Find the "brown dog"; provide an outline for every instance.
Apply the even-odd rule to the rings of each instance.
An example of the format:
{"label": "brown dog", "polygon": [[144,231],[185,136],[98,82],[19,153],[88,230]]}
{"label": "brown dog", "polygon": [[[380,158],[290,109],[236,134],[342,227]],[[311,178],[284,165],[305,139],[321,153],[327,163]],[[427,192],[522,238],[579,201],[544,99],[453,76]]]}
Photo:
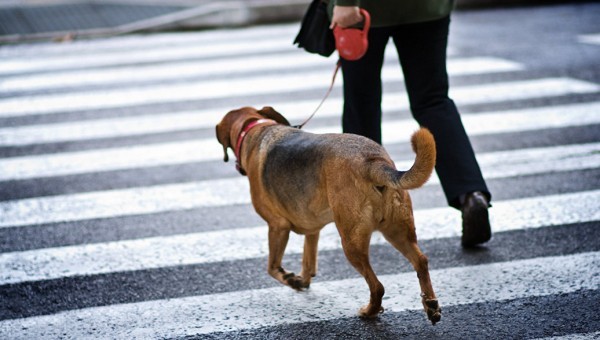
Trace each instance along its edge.
{"label": "brown dog", "polygon": [[[430,132],[423,128],[414,133],[411,143],[417,156],[414,165],[406,172],[398,171],[383,147],[367,138],[351,134],[311,134],[292,127],[284,117],[269,106],[259,110],[247,107],[228,112],[216,128],[217,138],[224,148],[224,161],[228,161],[227,148],[235,149],[238,170],[248,176],[253,206],[257,212],[268,224],[269,255],[268,262],[268,273],[283,284],[298,290],[306,289],[317,272],[317,245],[320,231],[326,224],[334,222],[341,237],[344,252],[349,261],[366,280],[370,290],[370,303],[358,311],[361,317],[374,317],[384,310],[381,306],[384,288],[377,278],[369,262],[369,246],[371,235],[376,230],[381,232],[388,241],[408,259],[416,270],[420,285],[423,305],[429,319],[434,324],[440,320],[441,312],[430,281],[427,257],[422,254],[417,244],[410,197],[406,190],[420,187],[428,180],[434,167],[436,156],[435,142]],[[290,231],[305,235],[304,251],[300,276],[287,271],[280,266]]]}

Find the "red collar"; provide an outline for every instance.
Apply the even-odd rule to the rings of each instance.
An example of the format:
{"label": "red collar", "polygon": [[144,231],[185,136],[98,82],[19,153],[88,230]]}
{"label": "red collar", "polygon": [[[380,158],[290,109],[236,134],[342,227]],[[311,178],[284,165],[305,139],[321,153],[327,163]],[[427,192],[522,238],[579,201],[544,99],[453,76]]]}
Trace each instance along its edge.
{"label": "red collar", "polygon": [[246,126],[241,132],[238,137],[235,149],[234,148],[234,153],[236,157],[236,168],[242,175],[246,175],[245,171],[242,167],[240,158],[241,154],[241,150],[243,142],[246,136],[251,129],[257,126],[262,124],[269,123],[269,125],[274,125],[278,123],[273,120],[269,119],[257,119],[259,120],[253,121]]}

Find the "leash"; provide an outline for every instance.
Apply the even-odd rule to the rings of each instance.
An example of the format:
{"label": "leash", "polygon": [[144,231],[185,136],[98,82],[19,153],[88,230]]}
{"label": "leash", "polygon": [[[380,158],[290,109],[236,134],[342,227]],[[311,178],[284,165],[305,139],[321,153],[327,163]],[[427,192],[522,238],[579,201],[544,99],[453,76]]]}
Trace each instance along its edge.
{"label": "leash", "polygon": [[321,107],[326,100],[330,94],[333,88],[337,74],[341,66],[341,59],[338,59],[332,78],[331,83],[325,95],[319,104],[313,112],[304,122],[299,125],[292,126],[295,128],[302,129],[314,116]]}

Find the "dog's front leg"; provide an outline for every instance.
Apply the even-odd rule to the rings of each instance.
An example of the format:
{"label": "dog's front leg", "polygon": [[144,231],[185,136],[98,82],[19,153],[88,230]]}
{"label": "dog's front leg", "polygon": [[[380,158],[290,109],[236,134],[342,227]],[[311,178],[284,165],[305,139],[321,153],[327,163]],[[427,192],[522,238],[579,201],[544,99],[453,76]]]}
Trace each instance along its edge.
{"label": "dog's front leg", "polygon": [[287,243],[289,238],[290,228],[273,226],[270,223],[269,228],[269,248],[268,269],[268,273],[274,278],[284,284],[289,286],[294,289],[300,290],[309,287],[303,283],[302,277],[296,275],[292,272],[287,272],[282,266],[282,260]]}

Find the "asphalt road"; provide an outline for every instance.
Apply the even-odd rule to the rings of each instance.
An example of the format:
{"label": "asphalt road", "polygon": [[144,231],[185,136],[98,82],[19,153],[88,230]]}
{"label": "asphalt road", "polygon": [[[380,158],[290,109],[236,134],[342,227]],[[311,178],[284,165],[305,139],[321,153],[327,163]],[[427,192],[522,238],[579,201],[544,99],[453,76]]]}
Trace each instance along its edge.
{"label": "asphalt road", "polygon": [[[366,321],[354,316],[369,296],[365,282],[346,261],[334,226],[327,226],[321,235],[318,274],[308,291],[300,293],[281,286],[266,274],[266,227],[251,207],[246,179],[238,175],[232,162],[222,163],[222,150],[214,136],[214,126],[227,111],[241,106],[273,106],[297,124],[316,107],[328,85],[335,60],[306,54],[291,45],[298,23],[215,31],[137,35],[85,41],[0,46],[0,339],[60,338],[369,339],[425,338],[466,339],[600,338],[600,318],[594,308],[600,303],[600,4],[594,3],[568,5],[459,11],[452,18],[449,58],[452,91],[494,199],[491,215],[495,237],[483,247],[469,251],[460,247],[460,213],[447,207],[437,178],[412,194],[420,246],[430,259],[431,278],[444,312],[441,322],[432,327],[421,310],[416,275],[406,260],[376,235],[371,243],[371,263],[386,288],[383,313],[378,319]],[[413,155],[407,139],[416,126],[409,114],[401,74],[392,52],[388,54],[384,74],[384,144],[401,169],[411,163]],[[329,100],[306,129],[312,132],[340,131],[341,77]],[[292,236],[284,261],[286,269],[300,270],[302,238]]]}

